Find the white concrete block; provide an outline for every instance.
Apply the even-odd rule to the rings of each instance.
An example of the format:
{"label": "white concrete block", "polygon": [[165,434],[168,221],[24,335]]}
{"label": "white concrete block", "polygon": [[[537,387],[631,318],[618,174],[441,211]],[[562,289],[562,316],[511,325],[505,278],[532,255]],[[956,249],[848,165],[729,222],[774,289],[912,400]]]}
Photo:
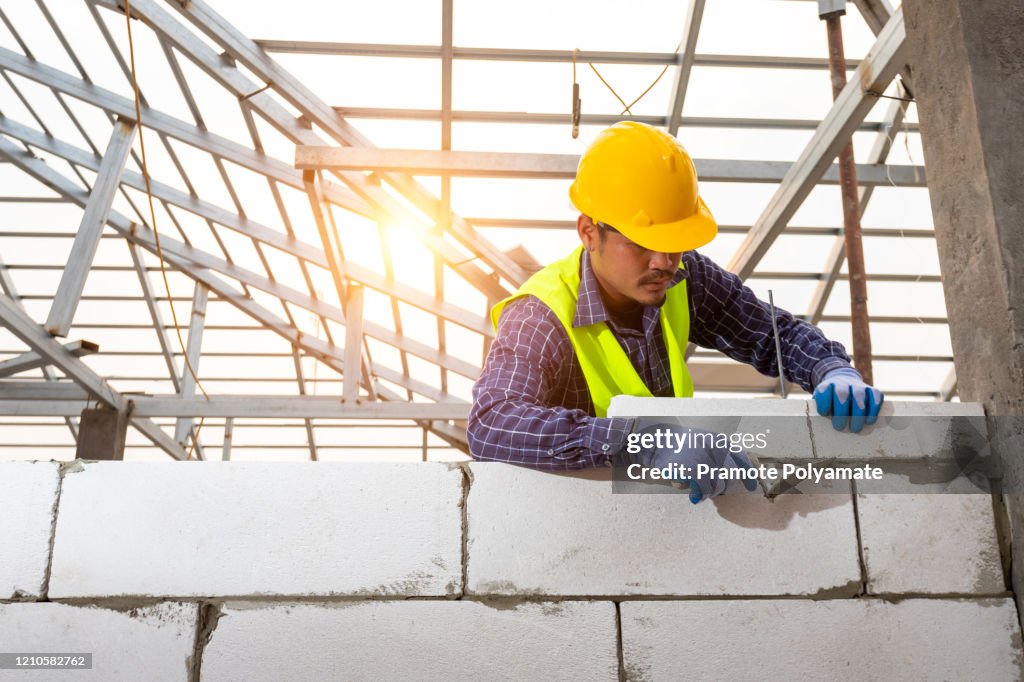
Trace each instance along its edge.
{"label": "white concrete block", "polygon": [[428,680],[618,680],[616,616],[612,602],[561,602],[494,606],[468,601],[376,601],[337,603],[326,605],[281,603],[258,605],[228,604],[204,652],[201,670],[203,680]]}
{"label": "white concrete block", "polygon": [[118,462],[87,464],[82,472],[65,474],[56,534],[50,592],[51,597],[150,595],[166,597],[277,595],[358,595],[447,596],[459,592],[461,584],[461,521],[462,471],[442,464],[245,463],[241,462],[144,463]]}
{"label": "white concrete block", "polygon": [[43,594],[46,568],[49,558],[51,531],[59,484],[59,464],[54,462],[1,462],[0,467],[0,599],[38,598]]}
{"label": "white concrete block", "polygon": [[885,401],[876,424],[864,427],[860,433],[853,434],[847,429],[840,431],[834,430],[830,417],[820,417],[811,404],[811,427],[816,453],[819,458],[839,457],[844,458],[916,458],[940,454],[949,447],[950,434],[963,428],[976,428],[985,436],[984,412],[980,405],[973,403],[903,402]]}
{"label": "white concrete block", "polygon": [[962,600],[911,600],[895,603],[864,599],[815,601],[805,600],[622,602],[621,607],[624,668],[630,680],[754,680],[777,679],[817,680],[1021,680],[1021,635],[1012,599]]}
{"label": "white concrete block", "polygon": [[1004,592],[1005,587],[994,521],[991,497],[986,495],[955,495],[874,494],[858,496],[858,510],[862,543],[868,576],[868,592],[878,594],[899,594],[992,594]]}
{"label": "white concrete block", "polygon": [[0,678],[43,680],[58,682],[89,680],[101,682],[128,681],[188,681],[199,613],[196,604],[166,603],[123,611],[47,602],[0,604],[0,647],[5,652],[62,653],[92,653],[92,669],[63,670],[59,669],[13,672],[0,670]]}
{"label": "white concrete block", "polygon": [[611,480],[586,480],[494,463],[470,464],[473,481],[468,499],[468,590],[477,594],[612,595],[781,595],[854,594],[859,587],[860,572],[851,495],[784,495],[770,502],[759,494],[739,494],[692,505],[685,494],[613,494]]}
{"label": "white concrete block", "polygon": [[766,447],[749,449],[748,453],[756,459],[761,458],[810,459],[814,456],[808,421],[808,400],[766,399],[762,400],[705,398],[645,398],[630,396],[615,396],[609,408],[608,417],[644,417],[642,424],[655,423],[661,420],[684,427],[712,431],[716,433],[762,435]]}

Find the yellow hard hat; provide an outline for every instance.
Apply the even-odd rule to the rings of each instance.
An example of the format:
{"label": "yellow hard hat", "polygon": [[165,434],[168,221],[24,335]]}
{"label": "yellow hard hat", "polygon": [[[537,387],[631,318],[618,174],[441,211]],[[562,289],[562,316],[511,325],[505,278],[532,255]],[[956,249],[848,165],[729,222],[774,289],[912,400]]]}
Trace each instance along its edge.
{"label": "yellow hard hat", "polygon": [[573,204],[582,214],[616,229],[632,241],[650,250],[669,253],[691,250],[709,243],[717,235],[717,224],[698,193],[698,179],[691,157],[677,140],[662,130],[637,122],[618,122],[601,132],[582,155],[569,195]]}

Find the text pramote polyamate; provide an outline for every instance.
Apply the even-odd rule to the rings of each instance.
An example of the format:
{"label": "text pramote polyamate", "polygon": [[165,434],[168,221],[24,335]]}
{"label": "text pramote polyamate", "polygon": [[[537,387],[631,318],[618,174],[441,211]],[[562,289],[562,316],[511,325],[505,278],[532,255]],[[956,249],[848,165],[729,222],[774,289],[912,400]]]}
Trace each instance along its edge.
{"label": "text pramote polyamate", "polygon": [[[784,463],[781,467],[761,465],[748,469],[740,467],[717,467],[702,463],[692,466],[672,463],[661,468],[648,468],[635,463],[627,467],[627,476],[633,480],[660,480],[675,481],[692,479],[703,480],[770,480],[789,479],[821,481],[846,480],[882,480],[883,469],[865,464],[861,466],[845,466]],[[756,449],[766,449],[768,432],[727,434],[687,429],[683,431],[659,428],[644,432],[631,433],[627,436],[626,451],[634,455],[645,449],[672,449],[677,453],[686,448],[708,448],[725,449],[734,454]]]}
{"label": "text pramote polyamate", "polygon": [[781,479],[812,480],[816,483],[823,481],[870,480],[881,480],[883,476],[883,469],[866,464],[861,466],[822,466],[809,463],[804,464],[784,463],[781,467],[761,465],[749,468],[733,467],[716,467],[701,463],[694,467],[673,463],[664,467],[648,468],[638,464],[632,464],[627,467],[627,476],[632,480],[662,480],[669,481],[698,480],[769,480],[773,481]]}

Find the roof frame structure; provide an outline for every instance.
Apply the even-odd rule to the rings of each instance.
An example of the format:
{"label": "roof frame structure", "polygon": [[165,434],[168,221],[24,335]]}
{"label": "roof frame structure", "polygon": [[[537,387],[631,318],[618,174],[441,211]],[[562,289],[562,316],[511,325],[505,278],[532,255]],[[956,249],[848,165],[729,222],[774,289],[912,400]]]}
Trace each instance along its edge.
{"label": "roof frame structure", "polygon": [[905,64],[905,29],[901,10],[893,15],[878,35],[878,40],[840,94],[800,156],[792,166],[760,217],[728,264],[728,268],[743,278],[748,277],[771,245],[788,223],[823,173],[876,102],[879,94],[884,92],[896,74]]}
{"label": "roof frame structure", "polygon": [[[6,300],[4,324],[45,361],[41,382],[25,381],[21,370],[0,382],[0,414],[66,417],[73,436],[82,401],[99,399],[123,410],[132,405],[132,424],[171,456],[183,459],[186,440],[205,458],[193,420],[205,417],[220,421],[222,457],[230,457],[230,441],[247,417],[298,417],[310,460],[323,456],[317,428],[323,418],[406,419],[465,450],[466,392],[452,387],[474,380],[483,364],[448,349],[458,335],[470,335],[485,355],[494,334],[486,309],[525,280],[532,265],[492,243],[484,233],[495,228],[572,228],[572,221],[460,216],[452,211],[452,179],[460,175],[571,178],[578,156],[454,152],[452,127],[461,122],[565,124],[561,114],[456,110],[453,105],[453,64],[459,60],[570,63],[573,51],[467,47],[454,44],[454,0],[440,0],[441,32],[437,46],[385,45],[258,40],[247,37],[203,0],[133,0],[132,24],[160,49],[187,112],[185,120],[157,109],[140,89],[141,131],[155,137],[177,177],[144,179],[141,158],[129,148],[126,167],[113,172],[77,108],[97,109],[112,125],[135,124],[135,101],[91,79],[89,58],[76,53],[45,0],[35,3],[77,73],[67,73],[47,63],[0,7],[0,19],[18,45],[0,47],[0,75],[30,119],[16,121],[0,101],[0,163],[11,163],[58,195],[12,199],[94,206],[92,247],[105,225],[129,246],[126,270],[136,278],[150,323],[138,327],[155,331],[153,357],[164,364],[171,393],[125,396],[88,365],[104,352],[70,362],[61,344],[30,325],[7,269],[0,265]],[[897,73],[904,72],[902,97],[911,96],[904,66],[902,15],[883,0],[855,0],[878,42],[863,60],[848,60],[862,71],[823,120],[683,116],[685,97],[693,68],[826,69],[822,58],[708,54],[696,50],[706,0],[691,0],[677,53],[577,52],[576,59],[595,63],[674,66],[665,116],[583,114],[582,125],[599,125],[630,117],[676,131],[682,126],[816,131],[797,162],[703,159],[696,161],[704,182],[778,183],[778,191],[754,226],[722,225],[722,233],[746,235],[730,266],[743,277],[815,281],[808,318],[842,324],[847,316],[824,314],[834,284],[843,280],[841,248],[832,250],[821,273],[758,271],[758,263],[778,236],[841,236],[841,228],[787,227],[790,218],[813,187],[837,182],[833,153],[856,132],[877,131],[876,147],[858,168],[864,204],[876,186],[925,187],[923,167],[885,164],[894,129],[916,133],[916,123],[903,123],[906,105],[892,104],[881,123],[864,118]],[[296,408],[287,408],[268,395],[194,397],[193,382],[176,358],[200,366],[203,306],[198,292],[208,292],[211,308],[226,304],[283,343],[287,352],[252,354],[289,359]],[[441,75],[440,109],[395,109],[330,105],[273,57],[274,53],[351,55],[438,59]],[[351,121],[375,118],[438,121],[440,134],[437,151],[378,149]],[[149,280],[153,256],[194,287],[189,348],[176,349],[164,309],[172,301]],[[397,224],[421,226],[433,274],[432,290],[400,281],[387,234]],[[692,359],[694,379],[711,390],[771,393],[775,383],[744,366],[720,363],[711,352],[699,351]],[[203,115],[201,97],[185,69],[195,68],[235,100],[251,146],[218,134]],[[125,16],[121,0],[82,0],[127,84],[132,70],[106,19]],[[379,268],[342,256],[345,233],[335,222],[375,225],[382,254]],[[14,76],[45,86],[86,146],[54,134],[44,111]],[[209,157],[228,201],[211,201],[198,185],[187,156],[196,150]],[[277,216],[258,216],[249,210],[237,168],[265,181]],[[157,232],[137,199],[147,186],[173,228]],[[78,296],[57,297],[64,310],[46,325],[68,334],[80,321],[69,317]],[[267,153],[264,136],[277,136],[297,149],[296,164]],[[930,230],[867,229],[868,237],[934,238]],[[944,317],[881,315],[876,324],[944,323]],[[321,245],[307,241],[295,226],[312,218],[323,227]],[[82,283],[91,259],[74,257],[63,275]],[[939,277],[887,274],[874,281],[938,283]],[[257,258],[244,262],[233,257],[232,238],[248,242]],[[301,274],[301,290],[278,276],[283,258]],[[309,215],[297,215],[289,200],[297,192],[309,195]],[[339,382],[336,412],[316,390]],[[422,340],[415,316],[428,318],[437,343]],[[438,173],[440,192],[432,192],[414,176]],[[211,249],[196,242],[191,222],[205,226]],[[955,395],[955,376],[933,394],[944,400]],[[174,439],[149,417],[177,422]],[[455,285],[470,289],[478,299],[447,296]],[[351,313],[359,308],[388,311],[388,319]],[[946,354],[914,357],[931,362],[948,362]],[[116,194],[122,209],[100,210]],[[73,395],[61,373],[85,389]],[[47,158],[67,163],[68,173],[46,163]],[[15,407],[16,396],[42,396]],[[120,272],[118,268],[97,265],[92,272]],[[3,229],[0,238],[14,238],[18,231]],[[334,292],[322,287],[334,275]],[[333,379],[316,376],[322,366]],[[422,366],[435,373],[426,381]]]}

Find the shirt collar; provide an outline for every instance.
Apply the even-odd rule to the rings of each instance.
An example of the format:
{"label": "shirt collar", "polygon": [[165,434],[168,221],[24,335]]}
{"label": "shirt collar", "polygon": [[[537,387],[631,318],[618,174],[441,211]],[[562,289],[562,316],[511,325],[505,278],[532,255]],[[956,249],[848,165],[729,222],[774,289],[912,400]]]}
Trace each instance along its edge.
{"label": "shirt collar", "polygon": [[[601,297],[598,283],[592,268],[588,250],[584,249],[582,253],[581,263],[580,280],[576,310],[572,326],[576,328],[609,321],[610,317]],[[681,263],[668,288],[673,287],[689,275]],[[651,310],[656,310],[655,306],[648,306],[644,312],[646,318]]]}

